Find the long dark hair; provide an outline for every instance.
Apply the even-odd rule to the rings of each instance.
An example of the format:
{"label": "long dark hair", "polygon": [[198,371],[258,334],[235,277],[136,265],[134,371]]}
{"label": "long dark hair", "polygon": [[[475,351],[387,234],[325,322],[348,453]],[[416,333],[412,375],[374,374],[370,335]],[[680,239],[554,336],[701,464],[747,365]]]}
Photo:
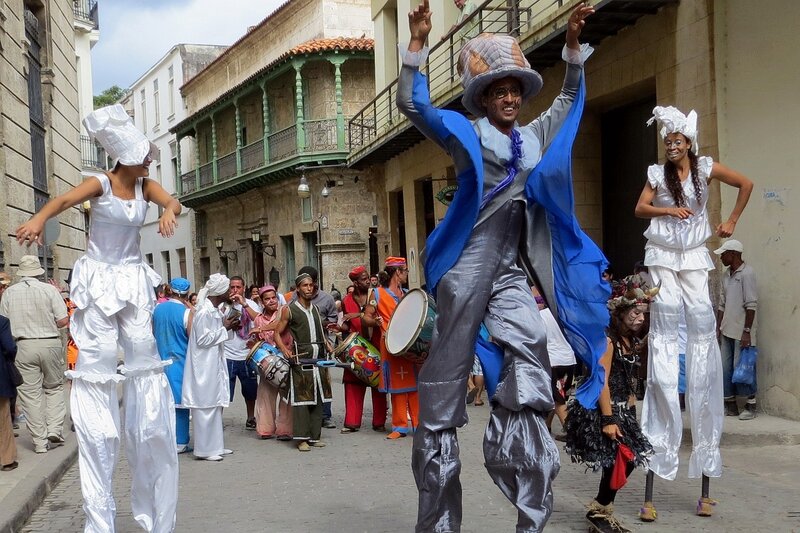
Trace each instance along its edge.
{"label": "long dark hair", "polygon": [[[686,207],[687,203],[675,164],[667,159],[664,165],[664,172],[666,185],[675,203],[676,207]],[[689,158],[691,175],[695,198],[700,205],[702,202],[702,192],[698,170],[698,158],[690,148],[687,154]]]}

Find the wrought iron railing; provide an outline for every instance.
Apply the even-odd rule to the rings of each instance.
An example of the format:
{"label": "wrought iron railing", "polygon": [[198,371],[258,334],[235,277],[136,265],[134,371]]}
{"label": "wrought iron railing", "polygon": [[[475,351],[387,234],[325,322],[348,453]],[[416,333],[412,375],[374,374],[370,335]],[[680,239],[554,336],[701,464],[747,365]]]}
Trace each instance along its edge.
{"label": "wrought iron railing", "polygon": [[[424,70],[427,77],[432,102],[438,105],[451,100],[462,92],[458,70],[458,56],[464,42],[479,33],[505,33],[521,37],[549,24],[555,25],[558,17],[569,11],[576,2],[571,0],[486,0],[480,7],[431,48]],[[373,143],[385,135],[408,125],[407,119],[400,113],[396,105],[398,79],[395,79],[348,122],[348,138],[351,149],[351,158],[356,150],[366,150]]]}
{"label": "wrought iron railing", "polygon": [[73,13],[75,18],[92,25],[93,29],[99,29],[99,25],[98,4],[97,0],[73,0]]}
{"label": "wrought iron railing", "polygon": [[269,157],[270,161],[279,161],[297,153],[297,129],[296,124],[292,126],[271,134],[268,136],[269,150]]}
{"label": "wrought iron railing", "polygon": [[214,181],[213,176],[213,163],[209,162],[199,167],[199,184],[201,188],[206,187],[213,184]]}
{"label": "wrought iron railing", "polygon": [[260,167],[264,164],[264,156],[263,139],[260,139],[242,148],[241,153],[241,170],[244,172]]}
{"label": "wrought iron railing", "polygon": [[218,181],[222,181],[237,176],[236,160],[236,150],[218,159]]}
{"label": "wrought iron railing", "polygon": [[101,146],[93,141],[89,136],[81,135],[80,137],[81,149],[81,160],[83,168],[90,168],[105,169],[107,165],[106,162],[106,152]]}
{"label": "wrought iron railing", "polygon": [[181,175],[181,194],[186,194],[194,192],[196,189],[196,170],[192,170],[188,172]]}
{"label": "wrought iron railing", "polygon": [[306,143],[306,150],[312,152],[335,151],[338,149],[337,131],[337,119],[323,119],[321,120],[313,120],[305,121],[304,124]]}

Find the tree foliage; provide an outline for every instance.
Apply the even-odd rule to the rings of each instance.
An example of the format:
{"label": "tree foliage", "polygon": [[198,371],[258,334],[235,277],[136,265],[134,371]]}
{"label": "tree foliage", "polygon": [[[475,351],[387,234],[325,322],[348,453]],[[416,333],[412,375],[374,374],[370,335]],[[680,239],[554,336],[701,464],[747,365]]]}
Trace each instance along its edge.
{"label": "tree foliage", "polygon": [[100,93],[101,94],[93,96],[93,105],[95,109],[114,104],[123,97],[126,91],[117,85],[113,85]]}

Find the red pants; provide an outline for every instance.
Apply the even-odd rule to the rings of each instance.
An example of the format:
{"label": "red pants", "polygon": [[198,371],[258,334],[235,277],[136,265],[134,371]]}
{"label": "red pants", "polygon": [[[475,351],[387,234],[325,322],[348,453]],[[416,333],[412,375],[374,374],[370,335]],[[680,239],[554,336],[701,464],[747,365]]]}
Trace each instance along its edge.
{"label": "red pants", "polygon": [[419,400],[417,391],[401,393],[391,393],[392,419],[392,430],[401,433],[406,434],[409,432],[408,427],[408,416],[410,415],[411,419],[412,429],[416,430],[419,420]]}
{"label": "red pants", "polygon": [[[369,387],[365,384],[360,382],[356,383],[344,382],[345,398],[345,415],[344,426],[353,429],[358,429],[361,425],[363,414],[364,398],[366,391]],[[372,388],[371,392],[373,413],[372,422],[372,427],[383,427],[386,422],[387,405],[386,394],[380,392],[376,389]]]}

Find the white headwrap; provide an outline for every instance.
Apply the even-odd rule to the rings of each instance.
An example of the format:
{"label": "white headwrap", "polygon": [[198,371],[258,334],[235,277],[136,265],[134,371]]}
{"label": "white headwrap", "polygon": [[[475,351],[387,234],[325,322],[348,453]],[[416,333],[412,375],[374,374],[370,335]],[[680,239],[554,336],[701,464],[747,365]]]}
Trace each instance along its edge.
{"label": "white headwrap", "polygon": [[656,106],[653,110],[653,116],[647,122],[648,127],[656,120],[661,127],[659,132],[663,140],[668,134],[675,133],[682,133],[692,144],[692,151],[697,154],[699,144],[698,139],[697,118],[697,114],[693,109],[686,115],[676,108],[671,106],[666,107]]}
{"label": "white headwrap", "polygon": [[209,296],[218,296],[227,293],[229,289],[230,281],[228,277],[220,273],[216,273],[211,275],[209,279],[201,290],[198,292],[197,305],[199,308],[207,298]]}

